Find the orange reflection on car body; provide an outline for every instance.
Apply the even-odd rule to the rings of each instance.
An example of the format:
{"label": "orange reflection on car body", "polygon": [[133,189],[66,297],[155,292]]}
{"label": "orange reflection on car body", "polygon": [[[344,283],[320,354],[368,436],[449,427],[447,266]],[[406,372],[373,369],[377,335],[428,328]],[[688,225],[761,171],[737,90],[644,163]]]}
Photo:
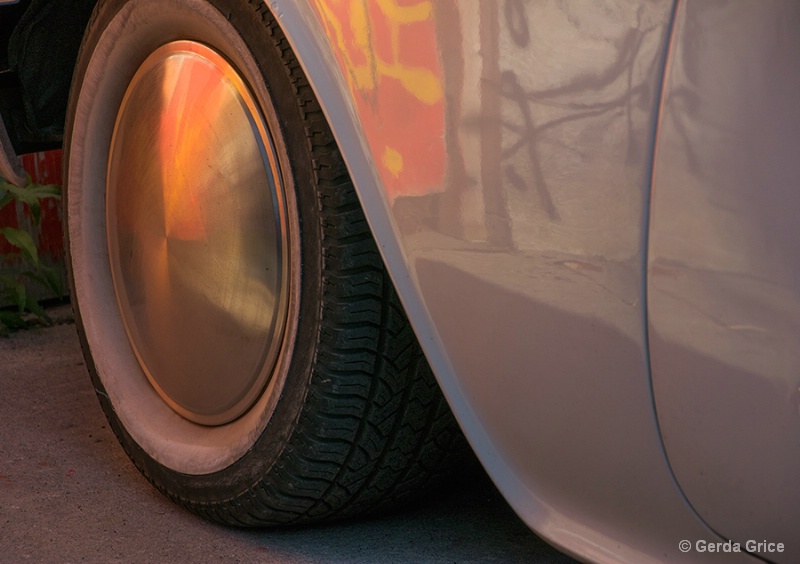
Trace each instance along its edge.
{"label": "orange reflection on car body", "polygon": [[444,117],[444,101],[432,2],[415,0],[314,0],[316,12],[329,38],[338,62],[356,103],[362,126],[390,202],[401,196],[415,196],[441,191],[445,172]]}

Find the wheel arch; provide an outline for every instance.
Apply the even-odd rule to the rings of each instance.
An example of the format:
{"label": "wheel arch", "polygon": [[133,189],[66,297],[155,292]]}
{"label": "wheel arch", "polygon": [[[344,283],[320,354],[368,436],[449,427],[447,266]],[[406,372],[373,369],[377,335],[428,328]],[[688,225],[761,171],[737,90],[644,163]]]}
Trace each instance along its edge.
{"label": "wheel arch", "polygon": [[[371,231],[407,316],[440,387],[471,446],[508,499],[526,499],[525,487],[499,453],[483,428],[481,421],[471,409],[448,358],[403,250],[398,228],[392,216],[389,189],[381,178],[377,164],[381,159],[371,148],[353,96],[336,57],[338,48],[327,35],[313,6],[313,2],[295,2],[291,0],[250,0],[267,4],[284,32],[319,101],[346,165]],[[522,507],[515,505],[518,513]]]}
{"label": "wheel arch", "polygon": [[411,322],[435,372],[438,356],[440,344],[433,333],[429,317],[422,303],[410,270],[406,264],[397,229],[389,210],[390,206],[386,188],[376,166],[377,157],[370,148],[353,98],[337,63],[333,46],[324,31],[310,3],[298,3],[291,0],[263,0],[276,16],[318,99],[344,159],[374,237]]}
{"label": "wheel arch", "polygon": [[495,450],[491,440],[485,433],[478,418],[473,414],[461,390],[417,285],[402,248],[400,235],[391,213],[388,189],[381,177],[377,165],[379,158],[370,147],[354,98],[336,59],[337,49],[324,30],[311,2],[295,2],[291,0],[250,0],[267,4],[284,32],[318,99],[347,167],[369,226],[408,318],[439,385],[468,440],[490,472],[494,480],[505,484],[504,493],[513,495],[517,487],[523,488]]}

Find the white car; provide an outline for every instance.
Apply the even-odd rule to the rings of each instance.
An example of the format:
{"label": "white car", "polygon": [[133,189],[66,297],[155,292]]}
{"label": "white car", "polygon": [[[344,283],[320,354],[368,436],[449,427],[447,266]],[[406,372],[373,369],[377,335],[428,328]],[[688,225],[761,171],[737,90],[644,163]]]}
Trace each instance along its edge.
{"label": "white car", "polygon": [[97,394],[120,441],[143,474],[169,497],[207,518],[227,524],[257,526],[347,517],[408,499],[458,462],[463,434],[511,506],[538,535],[583,561],[800,561],[800,270],[798,266],[800,185],[800,3],[793,0],[105,0],[68,3],[0,0],[0,50],[8,45],[0,108],[11,139],[1,140],[0,174],[13,178],[17,147],[63,141],[72,301]]}

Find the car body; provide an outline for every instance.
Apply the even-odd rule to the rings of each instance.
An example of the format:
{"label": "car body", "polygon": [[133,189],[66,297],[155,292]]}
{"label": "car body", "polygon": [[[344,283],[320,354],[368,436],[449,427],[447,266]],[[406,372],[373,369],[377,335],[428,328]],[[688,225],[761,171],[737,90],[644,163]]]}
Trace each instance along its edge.
{"label": "car body", "polygon": [[511,506],[532,529],[562,550],[588,561],[694,561],[704,559],[792,562],[799,558],[800,490],[795,483],[800,472],[800,274],[793,254],[799,243],[800,125],[800,4],[792,0],[518,1],[271,0],[266,3],[278,21],[320,101],[386,265],[425,355],[471,446]]}

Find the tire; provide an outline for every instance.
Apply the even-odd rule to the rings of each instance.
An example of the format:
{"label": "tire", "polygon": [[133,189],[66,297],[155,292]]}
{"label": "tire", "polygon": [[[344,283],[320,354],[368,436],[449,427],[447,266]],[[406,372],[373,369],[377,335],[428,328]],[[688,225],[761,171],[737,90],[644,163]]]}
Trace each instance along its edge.
{"label": "tire", "polygon": [[247,527],[351,517],[402,502],[431,487],[460,457],[465,444],[418,345],[378,253],[339,152],[318,103],[279,26],[261,0],[112,0],[99,3],[87,29],[74,76],[65,137],[67,240],[74,309],[84,352],[99,400],[122,446],[146,478],[176,502],[213,521]]}

